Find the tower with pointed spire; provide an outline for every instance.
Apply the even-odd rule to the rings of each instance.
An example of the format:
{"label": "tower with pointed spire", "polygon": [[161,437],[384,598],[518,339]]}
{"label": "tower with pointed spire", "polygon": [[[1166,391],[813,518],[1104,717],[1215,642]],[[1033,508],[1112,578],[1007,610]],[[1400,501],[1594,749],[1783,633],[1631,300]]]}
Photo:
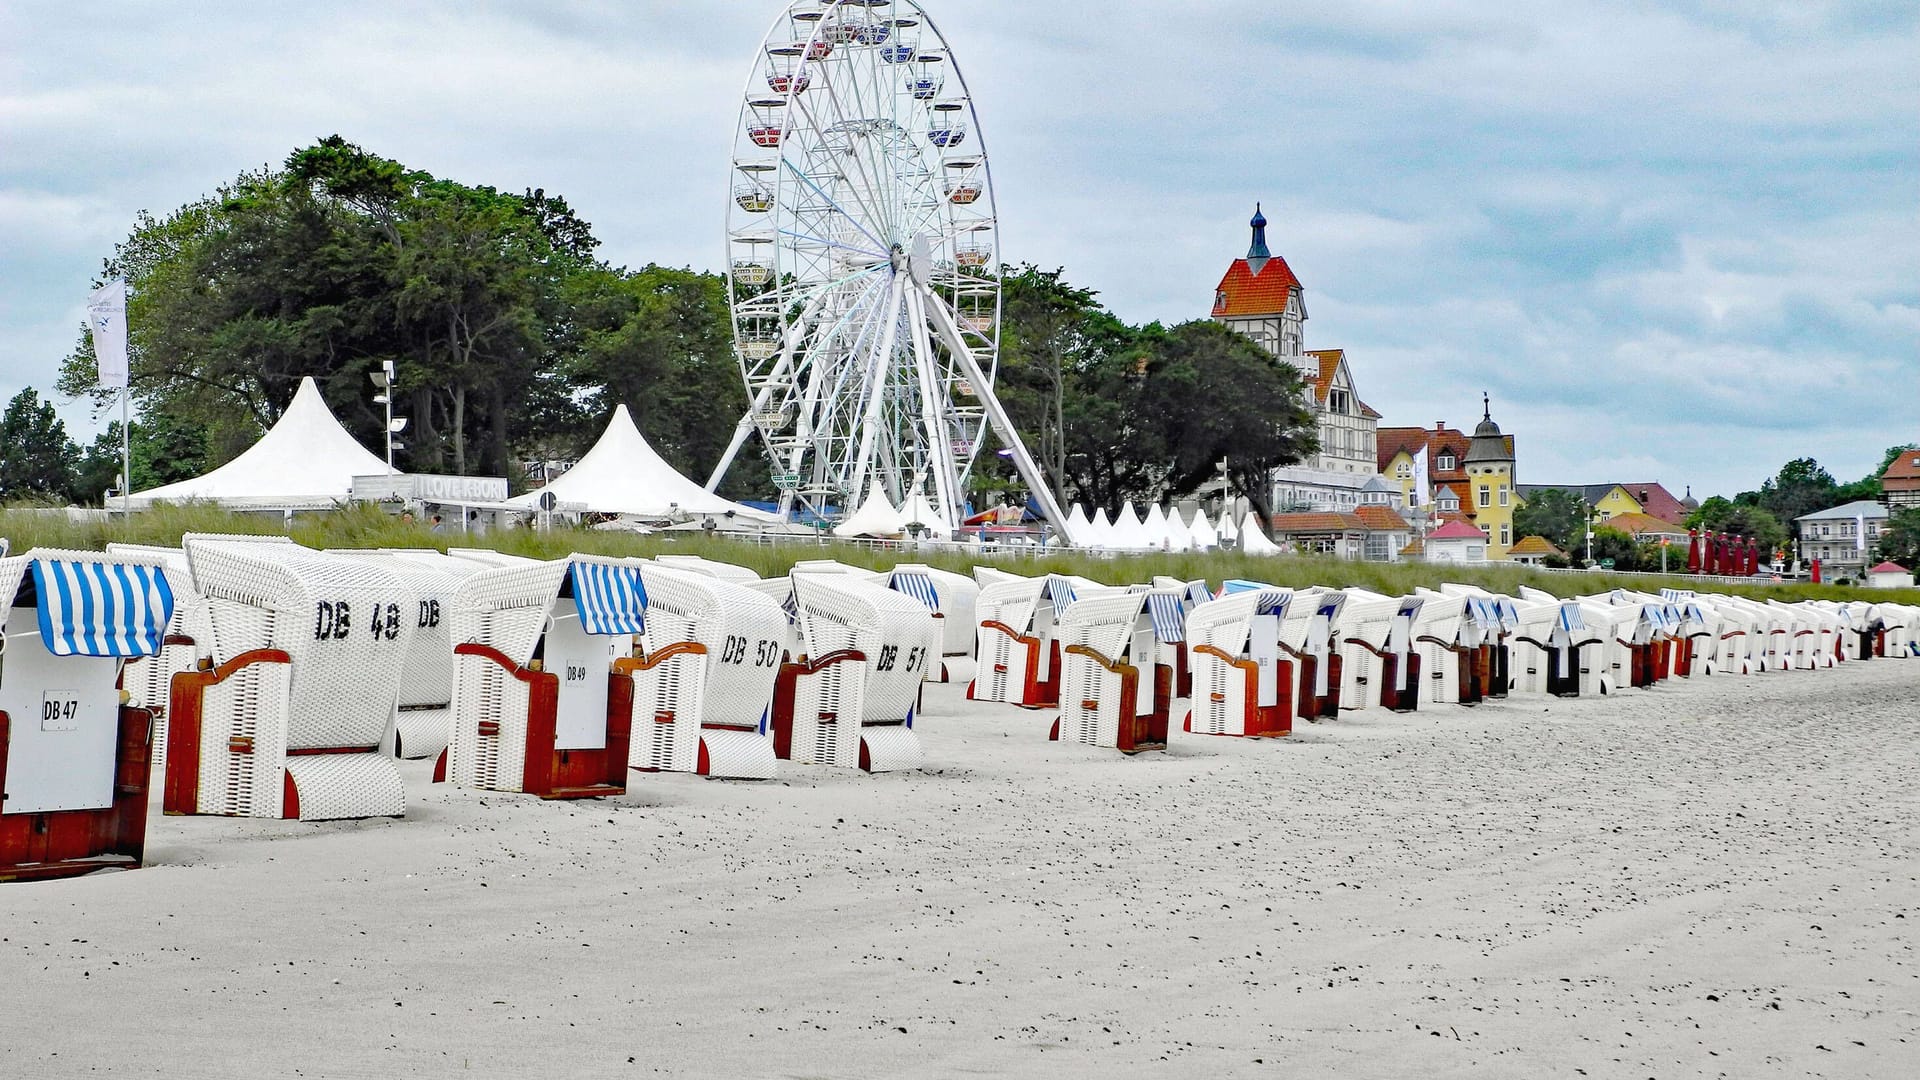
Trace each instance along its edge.
{"label": "tower with pointed spire", "polygon": [[1488,537],[1487,558],[1494,560],[1505,559],[1508,550],[1518,538],[1513,535],[1513,517],[1517,502],[1515,484],[1515,456],[1511,438],[1503,434],[1498,424],[1491,418],[1490,395],[1483,392],[1483,419],[1476,427],[1460,464],[1465,473],[1470,505],[1462,508]]}
{"label": "tower with pointed spire", "polygon": [[1305,350],[1304,345],[1304,288],[1285,260],[1272,252],[1267,233],[1269,221],[1257,202],[1246,257],[1234,260],[1218,285],[1211,317],[1261,345],[1277,359],[1298,369],[1305,395],[1316,418],[1320,449],[1313,457],[1275,472],[1273,504],[1277,509],[1349,512],[1368,501],[1360,490],[1377,475],[1376,449],[1377,414],[1359,399],[1344,350]]}

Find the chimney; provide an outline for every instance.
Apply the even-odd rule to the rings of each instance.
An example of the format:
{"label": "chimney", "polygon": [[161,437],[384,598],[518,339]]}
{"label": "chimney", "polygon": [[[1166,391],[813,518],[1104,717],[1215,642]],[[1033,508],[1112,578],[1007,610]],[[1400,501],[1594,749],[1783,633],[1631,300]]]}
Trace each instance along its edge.
{"label": "chimney", "polygon": [[1445,424],[1444,420],[1437,420],[1435,426],[1436,433],[1445,430]]}

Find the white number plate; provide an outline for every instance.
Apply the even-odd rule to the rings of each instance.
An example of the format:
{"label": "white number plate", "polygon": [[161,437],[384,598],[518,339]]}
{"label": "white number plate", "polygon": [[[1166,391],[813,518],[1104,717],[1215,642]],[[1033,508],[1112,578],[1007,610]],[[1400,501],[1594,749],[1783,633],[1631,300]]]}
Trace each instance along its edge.
{"label": "white number plate", "polygon": [[77,692],[68,690],[50,690],[44,692],[41,716],[41,731],[61,732],[78,730],[79,696]]}

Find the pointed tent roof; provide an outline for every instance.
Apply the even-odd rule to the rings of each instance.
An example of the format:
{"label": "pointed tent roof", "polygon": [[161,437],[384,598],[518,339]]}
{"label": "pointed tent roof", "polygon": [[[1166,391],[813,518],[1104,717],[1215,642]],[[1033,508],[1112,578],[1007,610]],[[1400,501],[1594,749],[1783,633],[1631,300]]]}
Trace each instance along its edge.
{"label": "pointed tent roof", "polygon": [[1219,538],[1217,531],[1207,517],[1203,509],[1197,509],[1194,518],[1187,526],[1192,548],[1197,551],[1208,550],[1218,546]]}
{"label": "pointed tent roof", "polygon": [[1131,500],[1127,500],[1113,522],[1113,539],[1112,546],[1122,550],[1142,550],[1151,546],[1145,525]]}
{"label": "pointed tent roof", "polygon": [[1223,513],[1217,528],[1217,537],[1220,542],[1227,542],[1236,541],[1238,537],[1238,531],[1230,515],[1230,511],[1223,508]]}
{"label": "pointed tent roof", "polygon": [[1156,550],[1165,549],[1175,551],[1184,551],[1187,547],[1187,538],[1184,527],[1176,534],[1164,509],[1156,503],[1148,508],[1144,518],[1144,528],[1151,547]]}
{"label": "pointed tent roof", "polygon": [[1250,510],[1245,516],[1240,528],[1241,550],[1247,554],[1266,555],[1280,554],[1281,548],[1268,538],[1260,527],[1258,517]]}
{"label": "pointed tent roof", "polygon": [[1092,548],[1109,548],[1114,546],[1114,528],[1103,506],[1097,509],[1087,529],[1081,546]]}
{"label": "pointed tent roof", "polygon": [[1075,502],[1068,512],[1065,530],[1069,546],[1083,546],[1091,540],[1091,524],[1082,505]]}
{"label": "pointed tent roof", "polygon": [[892,537],[904,534],[907,520],[890,502],[879,479],[875,477],[871,479],[867,496],[858,509],[832,530],[835,536],[846,538],[865,536],[880,537]]}
{"label": "pointed tent roof", "polygon": [[899,510],[905,523],[919,522],[927,528],[922,537],[927,539],[944,540],[950,538],[951,531],[923,493],[915,488]]}
{"label": "pointed tent roof", "polygon": [[361,445],[343,427],[325,403],[312,377],[303,377],[291,404],[267,433],[243,454],[202,476],[134,494],[130,502],[137,508],[148,509],[157,501],[209,501],[223,506],[280,509],[329,508],[349,499],[353,477],[387,473],[388,465]]}
{"label": "pointed tent roof", "polygon": [[510,500],[508,504],[524,510],[537,509],[541,494],[550,490],[561,503],[582,507],[589,512],[665,519],[677,511],[693,515],[734,513],[738,517],[757,522],[775,521],[777,516],[724,499],[677,472],[652,447],[637,428],[626,405],[618,405],[600,439],[572,469],[545,486]]}

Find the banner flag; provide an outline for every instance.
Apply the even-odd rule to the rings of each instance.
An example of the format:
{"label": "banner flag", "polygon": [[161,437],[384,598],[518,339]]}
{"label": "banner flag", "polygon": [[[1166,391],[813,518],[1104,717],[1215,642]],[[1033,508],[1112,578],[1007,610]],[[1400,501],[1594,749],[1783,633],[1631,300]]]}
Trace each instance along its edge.
{"label": "banner flag", "polygon": [[126,286],[124,281],[116,279],[93,291],[88,302],[89,329],[92,335],[98,368],[98,382],[101,387],[123,389],[128,386],[127,328],[126,313]]}

